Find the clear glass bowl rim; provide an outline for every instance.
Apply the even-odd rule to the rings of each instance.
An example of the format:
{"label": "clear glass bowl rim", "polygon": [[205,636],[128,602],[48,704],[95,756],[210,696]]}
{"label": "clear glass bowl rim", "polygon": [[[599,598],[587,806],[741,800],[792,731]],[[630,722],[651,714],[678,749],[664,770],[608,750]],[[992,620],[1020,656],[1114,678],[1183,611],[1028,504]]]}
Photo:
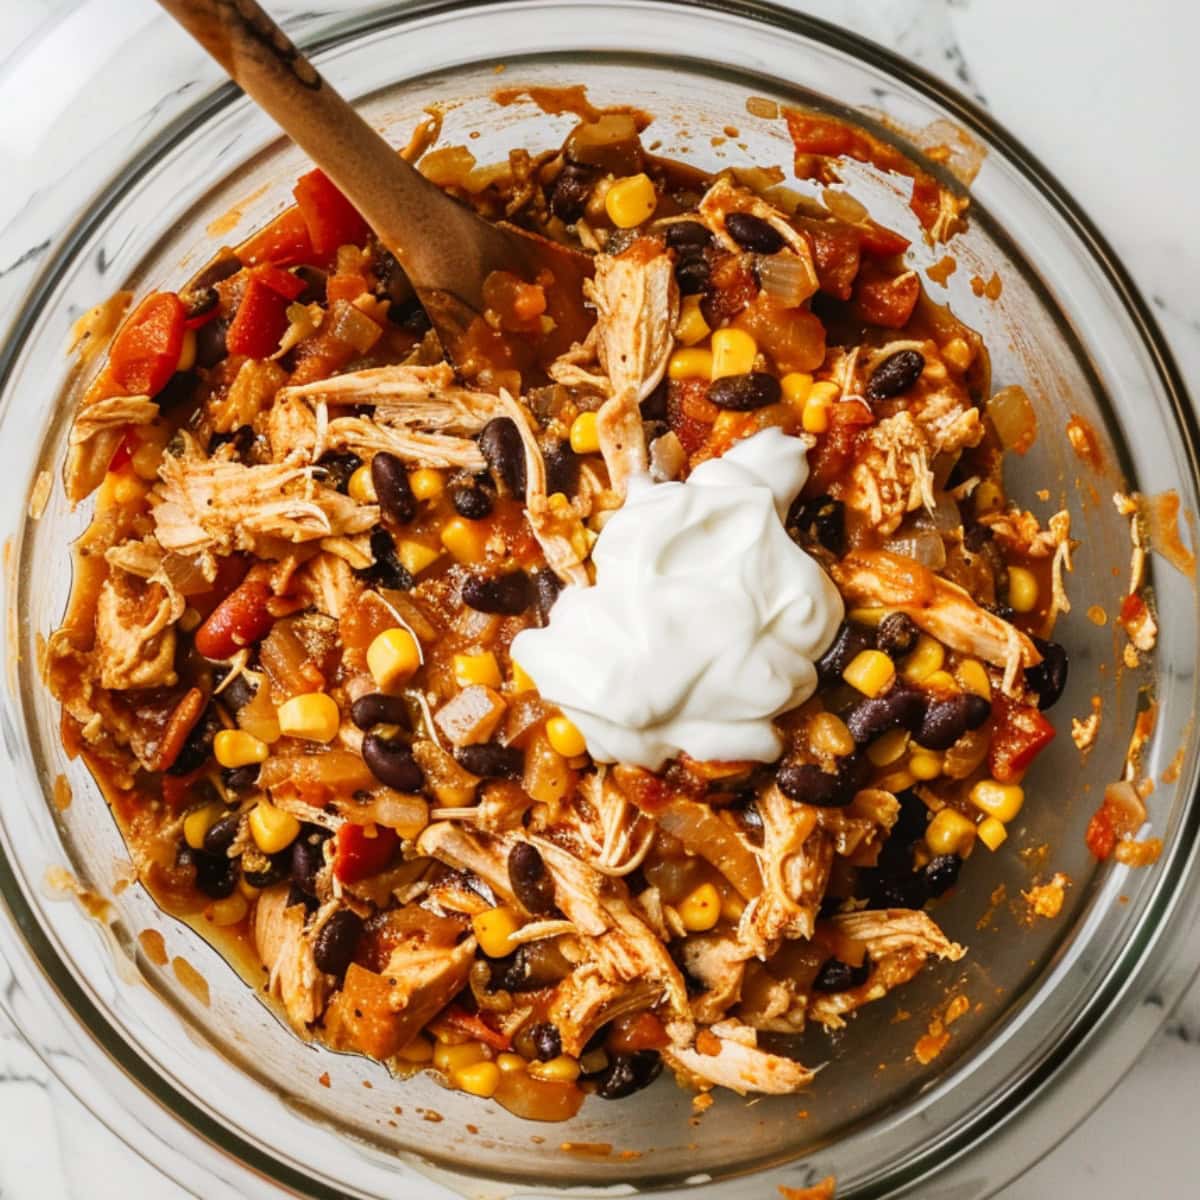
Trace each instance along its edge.
{"label": "clear glass bowl rim", "polygon": [[[1196,909],[1200,879],[1187,869],[1196,861],[1200,811],[1194,795],[1178,835],[1181,850],[1170,858],[1136,937],[1131,939],[1083,1018],[1009,1101],[1026,1119],[1014,1119],[1003,1142],[1012,1153],[1012,1127],[1027,1127],[1031,1102],[1053,1087],[1060,1101],[1053,1136],[1041,1135],[1033,1155],[1022,1154],[1021,1170],[1084,1117],[1129,1065],[1188,984],[1185,971],[1154,997],[1157,1019],[1137,1023],[1118,1020],[1151,972],[1151,960],[1185,939],[1187,915]],[[956,122],[1002,152],[1054,209],[1088,253],[1132,321],[1169,400],[1196,478],[1200,428],[1178,367],[1150,309],[1112,247],[1046,166],[984,109],[920,67],[860,35],[816,17],[757,0],[653,0],[656,4],[733,15],[810,38],[883,70],[944,108]],[[148,1097],[215,1148],[297,1194],[335,1198],[342,1195],[257,1148],[203,1111],[137,1055],[66,970],[15,879],[0,839],[0,894],[34,967],[108,1059]],[[81,210],[82,215],[56,242],[27,291],[0,348],[0,388],[6,381],[61,269],[145,167],[241,94],[232,84],[223,84],[206,94],[145,144]],[[305,52],[315,55],[386,25],[468,9],[505,9],[507,0],[411,0],[403,6],[334,21],[319,37],[299,40]],[[968,1118],[936,1152],[944,1161],[957,1160],[987,1132],[976,1118]],[[921,1155],[885,1185],[889,1195],[918,1178],[928,1180],[929,1155]],[[1086,1075],[1091,1085],[1068,1109],[1063,1104],[1066,1077]],[[1091,1042],[1091,1064],[1082,1067],[1077,1052],[1085,1041]],[[1105,1038],[1106,1056],[1095,1054],[1099,1037]],[[977,1179],[981,1164],[977,1158],[972,1175]],[[876,1190],[855,1195],[884,1195]]]}

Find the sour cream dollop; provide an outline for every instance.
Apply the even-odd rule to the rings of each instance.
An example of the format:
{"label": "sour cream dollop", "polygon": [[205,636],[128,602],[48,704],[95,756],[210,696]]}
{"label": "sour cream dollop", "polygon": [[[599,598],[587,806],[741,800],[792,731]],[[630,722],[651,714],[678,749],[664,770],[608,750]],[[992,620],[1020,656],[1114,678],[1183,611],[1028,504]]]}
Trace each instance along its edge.
{"label": "sour cream dollop", "polygon": [[773,428],[762,431],[695,469],[685,482],[653,483],[646,477],[632,479],[625,502],[604,527],[594,547],[595,586],[566,589],[557,600],[547,627],[522,631],[513,641],[512,653],[547,700],[555,704],[579,727],[594,760],[633,763],[655,770],[681,750],[696,759],[774,761],[783,748],[772,718],[804,702],[817,688],[815,661],[830,645],[844,615],[840,594],[815,560],[789,538],[783,526],[789,506],[808,478],[805,442]]}

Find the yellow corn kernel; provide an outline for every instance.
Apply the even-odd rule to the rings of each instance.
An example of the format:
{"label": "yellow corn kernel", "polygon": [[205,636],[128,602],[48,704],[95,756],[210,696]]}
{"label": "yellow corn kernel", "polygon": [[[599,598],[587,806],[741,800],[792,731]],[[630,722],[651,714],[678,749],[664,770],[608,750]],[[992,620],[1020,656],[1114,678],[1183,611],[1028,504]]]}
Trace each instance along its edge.
{"label": "yellow corn kernel", "polygon": [[972,788],[969,797],[974,806],[986,814],[1006,824],[1012,821],[1020,812],[1024,799],[1024,789],[1018,784],[1004,784],[988,779],[978,781]]}
{"label": "yellow corn kernel", "polygon": [[713,883],[707,882],[702,884],[682,900],[677,907],[679,915],[685,928],[691,932],[702,932],[712,929],[720,919],[722,904],[720,894]]}
{"label": "yellow corn kernel", "polygon": [[505,1052],[498,1055],[495,1063],[501,1073],[508,1074],[514,1074],[525,1070],[527,1066],[527,1060],[517,1053]]}
{"label": "yellow corn kernel", "polygon": [[439,548],[429,546],[412,539],[398,539],[396,543],[397,558],[409,573],[416,576],[441,557],[442,552]]}
{"label": "yellow corn kernel", "polygon": [[893,729],[880,736],[867,747],[866,756],[874,765],[882,767],[895,762],[904,755],[909,741],[909,732],[904,729]]}
{"label": "yellow corn kernel", "polygon": [[484,1061],[459,1069],[452,1074],[451,1081],[455,1087],[471,1095],[483,1098],[490,1098],[495,1094],[500,1082],[500,1070],[494,1062]]}
{"label": "yellow corn kernel", "polygon": [[714,380],[725,377],[745,374],[752,371],[758,351],[757,344],[752,336],[742,330],[734,328],[722,328],[712,334],[712,357],[711,378]]}
{"label": "yellow corn kernel", "polygon": [[843,720],[834,713],[822,712],[813,717],[809,725],[809,741],[815,751],[839,757],[843,757],[853,753],[855,746],[854,740]]}
{"label": "yellow corn kernel", "polygon": [[422,1035],[418,1034],[397,1053],[396,1057],[404,1062],[412,1064],[425,1064],[431,1062],[434,1057],[434,1045],[430,1039]]}
{"label": "yellow corn kernel", "polygon": [[114,506],[130,508],[141,503],[148,490],[147,482],[139,479],[133,472],[122,471],[110,472],[114,481],[112,485],[111,500]]}
{"label": "yellow corn kernel", "polygon": [[1008,604],[1018,613],[1028,613],[1033,611],[1037,604],[1039,595],[1038,583],[1036,577],[1029,569],[1019,566],[1010,566],[1008,570]]}
{"label": "yellow corn kernel", "polygon": [[472,919],[472,926],[481,950],[489,957],[500,958],[507,956],[514,949],[509,938],[520,926],[520,922],[515,912],[510,908],[499,906],[475,915]]}
{"label": "yellow corn kernel", "polygon": [[875,628],[879,625],[884,617],[888,614],[889,610],[882,607],[861,607],[850,609],[847,615],[847,620],[853,623]]}
{"label": "yellow corn kernel", "polygon": [[503,682],[496,656],[490,651],[475,655],[465,654],[456,654],[453,658],[453,665],[455,680],[459,687],[466,688],[476,683],[498,690]]}
{"label": "yellow corn kernel", "polygon": [[195,850],[201,850],[207,833],[220,817],[224,815],[226,810],[223,806],[215,803],[207,805],[188,814],[184,819],[183,828],[184,837],[188,846]]}
{"label": "yellow corn kernel", "polygon": [[1003,493],[998,483],[991,480],[984,480],[975,489],[973,496],[976,513],[982,513],[992,511],[1002,506],[1004,499]]}
{"label": "yellow corn kernel", "polygon": [[746,905],[742,897],[732,887],[722,894],[720,916],[732,924],[736,924],[741,918],[744,913]]}
{"label": "yellow corn kernel", "polygon": [[434,1068],[450,1076],[459,1071],[479,1063],[489,1060],[489,1049],[480,1042],[469,1041],[460,1043],[440,1043],[435,1046],[432,1059]]}
{"label": "yellow corn kernel", "polygon": [[980,840],[991,851],[995,851],[1008,838],[1007,830],[1004,824],[994,817],[988,816],[977,827],[977,833]]}
{"label": "yellow corn kernel", "polygon": [[461,517],[456,517],[449,520],[442,529],[440,537],[442,544],[455,560],[461,564],[469,565],[481,562],[486,555],[486,535],[477,524]]}
{"label": "yellow corn kernel", "polygon": [[990,683],[987,673],[981,662],[976,659],[965,659],[956,666],[954,674],[963,690],[990,700],[992,695]]}
{"label": "yellow corn kernel", "polygon": [[934,855],[953,854],[964,856],[973,843],[976,833],[976,825],[961,813],[951,807],[946,807],[937,812],[926,829],[925,836],[926,843]]}
{"label": "yellow corn kernel", "polygon": [[280,706],[277,713],[281,734],[323,743],[331,742],[340,728],[340,712],[336,703],[331,696],[322,692],[312,692],[293,697]]}
{"label": "yellow corn kernel", "polygon": [[414,637],[407,629],[396,627],[383,631],[374,638],[367,651],[367,665],[378,687],[385,692],[401,686],[407,682],[417,670],[421,661],[420,649]]}
{"label": "yellow corn kernel", "polygon": [[569,439],[572,450],[578,454],[589,454],[598,452],[600,448],[597,426],[597,413],[590,411],[579,413],[570,426]]}
{"label": "yellow corn kernel", "polygon": [[897,794],[905,791],[912,787],[917,780],[907,768],[902,766],[885,774],[874,783],[874,787]]}
{"label": "yellow corn kernel", "polygon": [[922,681],[922,686],[941,692],[955,692],[959,690],[957,682],[951,674],[944,670],[937,670],[926,676]]}
{"label": "yellow corn kernel", "polygon": [[819,434],[827,431],[829,423],[829,410],[833,402],[817,395],[815,386],[803,407],[801,419],[802,426],[805,432]]}
{"label": "yellow corn kernel", "polygon": [[249,815],[249,828],[255,844],[262,853],[268,855],[276,854],[285,849],[294,842],[301,830],[300,822],[292,815],[279,809],[265,801],[260,801]]}
{"label": "yellow corn kernel", "polygon": [[713,357],[712,352],[705,348],[691,348],[677,351],[671,355],[668,364],[668,377],[674,380],[701,379],[711,379]]}
{"label": "yellow corn kernel", "polygon": [[915,649],[901,662],[901,674],[909,682],[919,683],[928,676],[941,669],[945,660],[945,650],[941,643],[925,634],[920,634]]}
{"label": "yellow corn kernel", "polygon": [[641,224],[652,216],[657,206],[658,198],[651,180],[644,172],[639,174],[619,179],[612,184],[605,196],[605,209],[610,220],[619,228],[632,228]]}
{"label": "yellow corn kernel", "polygon": [[235,891],[230,896],[217,901],[210,905],[205,913],[208,920],[217,927],[228,928],[241,922],[248,913],[248,904],[246,899]]}
{"label": "yellow corn kernel", "polygon": [[895,676],[895,669],[891,659],[879,650],[865,650],[858,653],[845,669],[842,675],[844,681],[869,697],[875,697],[885,690],[892,682]]}
{"label": "yellow corn kernel", "polygon": [[350,497],[360,504],[374,504],[378,500],[372,477],[371,469],[369,463],[364,463],[351,474],[347,484],[347,491]]}
{"label": "yellow corn kernel", "polygon": [[191,370],[195,364],[196,358],[197,336],[194,330],[189,329],[184,332],[179,361],[176,368],[176,372],[185,372]]}
{"label": "yellow corn kernel", "polygon": [[514,694],[522,694],[537,690],[536,685],[532,677],[514,660],[511,664],[511,689]]}
{"label": "yellow corn kernel", "polygon": [[680,316],[675,332],[676,339],[686,346],[692,346],[703,340],[710,333],[710,327],[702,312],[700,295],[690,295],[682,298]]}
{"label": "yellow corn kernel", "polygon": [[912,754],[908,763],[908,770],[918,782],[926,782],[935,779],[942,773],[943,765],[942,756],[936,752],[921,750]]}
{"label": "yellow corn kernel", "polygon": [[974,358],[974,351],[968,342],[960,337],[953,337],[941,349],[943,359],[950,365],[961,371],[966,371]]}
{"label": "yellow corn kernel", "polygon": [[583,1072],[590,1075],[603,1070],[609,1065],[609,1058],[607,1053],[601,1046],[594,1050],[586,1052],[580,1057],[580,1065]]}
{"label": "yellow corn kernel", "polygon": [[234,768],[261,763],[267,758],[269,751],[267,744],[250,734],[240,730],[226,729],[217,733],[214,739],[213,748],[214,755],[219,765],[228,768]]}
{"label": "yellow corn kernel", "polygon": [[239,878],[238,885],[238,890],[243,897],[249,901],[257,898],[261,893],[263,889],[249,883],[245,880],[244,876]]}
{"label": "yellow corn kernel", "polygon": [[586,753],[587,749],[584,737],[578,728],[569,718],[560,715],[548,719],[546,726],[547,738],[552,748],[564,757],[570,759]]}
{"label": "yellow corn kernel", "polygon": [[444,489],[445,479],[442,471],[431,468],[421,468],[412,472],[409,477],[410,486],[415,498],[420,501],[434,499],[441,495]]}
{"label": "yellow corn kernel", "polygon": [[545,1081],[560,1082],[572,1082],[578,1078],[580,1073],[580,1065],[576,1059],[567,1055],[561,1055],[548,1061],[534,1061],[529,1064],[528,1072],[531,1077]]}
{"label": "yellow corn kernel", "polygon": [[802,409],[813,387],[812,375],[804,372],[791,372],[784,375],[780,381],[783,400],[790,405]]}
{"label": "yellow corn kernel", "polygon": [[830,406],[841,398],[841,389],[831,381],[820,381],[813,384],[806,402],[810,403],[815,399]]}

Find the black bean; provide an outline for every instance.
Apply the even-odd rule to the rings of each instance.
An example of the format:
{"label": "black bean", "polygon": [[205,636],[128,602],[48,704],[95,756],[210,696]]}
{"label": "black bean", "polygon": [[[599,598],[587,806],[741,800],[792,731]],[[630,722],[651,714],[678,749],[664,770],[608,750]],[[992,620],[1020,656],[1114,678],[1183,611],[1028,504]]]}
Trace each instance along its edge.
{"label": "black bean", "polygon": [[731,212],[726,215],[725,222],[726,230],[734,240],[745,249],[755,253],[768,254],[778,253],[786,245],[784,237],[766,221],[752,214],[740,212]]}
{"label": "black bean", "polygon": [[963,859],[954,853],[936,856],[925,866],[922,872],[930,897],[939,897],[957,883]]}
{"label": "black bean", "polygon": [[542,1022],[534,1026],[530,1033],[536,1056],[539,1061],[547,1062],[562,1055],[562,1045],[560,1033],[552,1023]]}
{"label": "black bean", "polygon": [[1038,709],[1045,710],[1055,704],[1061,696],[1066,686],[1069,662],[1067,653],[1062,645],[1052,641],[1034,637],[1033,642],[1042,655],[1042,662],[1024,670],[1025,683],[1038,695]]}
{"label": "black bean", "polygon": [[375,560],[371,567],[354,572],[361,578],[380,587],[398,590],[410,590],[414,585],[414,578],[398,557],[392,537],[384,528],[378,526],[372,533],[370,539],[370,547]]}
{"label": "black bean", "polygon": [[350,478],[362,464],[362,459],[350,452],[331,452],[322,456],[317,465],[324,471],[324,482],[342,493],[346,493]]}
{"label": "black bean", "polygon": [[292,268],[291,272],[305,284],[304,289],[296,298],[296,303],[307,305],[313,303],[325,304],[326,298],[327,275],[324,271],[314,266],[306,264]]}
{"label": "black bean", "polygon": [[546,494],[562,493],[571,496],[576,490],[578,482],[580,460],[566,440],[561,440],[545,449],[543,456],[546,470]]}
{"label": "black bean", "polygon": [[694,221],[675,221],[665,227],[664,236],[667,246],[680,251],[685,247],[695,247],[704,248],[712,243],[711,233],[705,225]]}
{"label": "black bean", "polygon": [[[231,711],[237,713],[256,696],[257,688],[243,673],[239,673],[220,693],[219,700]],[[222,671],[216,679],[218,683],[225,677],[226,672]]]}
{"label": "black bean", "polygon": [[866,399],[871,402],[880,402],[906,391],[916,383],[925,367],[925,359],[919,352],[905,348],[890,355],[875,368],[865,389]]}
{"label": "black bean", "polygon": [[540,990],[560,982],[571,970],[571,966],[564,960],[556,962],[547,959],[544,951],[537,955],[532,953],[529,944],[519,946],[515,953],[504,958],[488,960],[489,970],[488,990],[503,990],[511,992],[524,992]]}
{"label": "black bean", "polygon": [[290,884],[284,908],[290,908],[297,905],[303,905],[307,914],[312,914],[320,907],[320,903],[316,896],[305,892],[298,888],[295,884]]}
{"label": "black bean", "polygon": [[260,769],[258,764],[248,764],[242,767],[222,769],[222,780],[227,789],[234,792],[242,792],[254,787],[257,781]]}
{"label": "black bean", "polygon": [[755,410],[778,402],[781,395],[780,383],[776,377],[764,372],[751,372],[746,374],[722,377],[710,384],[706,394],[708,400],[721,409],[742,412]]}
{"label": "black bean", "polygon": [[209,312],[216,307],[219,301],[219,295],[214,286],[200,288],[192,291],[180,293],[179,297],[183,305],[186,319],[193,320]]}
{"label": "black bean", "polygon": [[495,576],[469,575],[464,581],[461,590],[461,597],[464,604],[477,611],[494,614],[517,615],[525,611],[534,600],[534,587],[528,575],[521,569],[504,574]]}
{"label": "black bean", "polygon": [[515,423],[508,417],[495,417],[485,425],[479,436],[478,443],[481,451],[497,481],[503,483],[511,494],[520,499],[524,499],[526,488],[526,473],[523,441]]}
{"label": "black bean", "polygon": [[371,462],[371,477],[381,510],[384,516],[397,524],[407,524],[415,517],[417,510],[417,501],[412,491],[407,471],[401,459],[394,454],[385,451],[376,453]]}
{"label": "black bean", "polygon": [[827,685],[841,681],[842,673],[853,659],[863,650],[874,648],[874,632],[867,627],[850,622],[843,622],[832,644],[815,664],[821,684]]}
{"label": "black bean", "polygon": [[959,693],[949,697],[931,699],[926,709],[924,717],[914,736],[919,745],[931,750],[942,751],[948,749],[969,729],[981,725],[990,713],[990,705],[981,697],[965,693]]}
{"label": "black bean", "polygon": [[966,693],[966,725],[968,730],[973,730],[978,728],[986,722],[991,715],[991,702],[984,697],[973,693]]}
{"label": "black bean", "polygon": [[862,965],[856,968],[835,958],[828,959],[822,966],[812,984],[812,990],[816,992],[829,993],[841,992],[863,985],[869,976],[870,970],[869,960],[864,957]]}
{"label": "black bean", "polygon": [[324,829],[316,830],[310,827],[303,831],[290,848],[290,880],[301,892],[311,895],[315,894],[315,884],[316,876],[325,865],[324,844],[330,835]]}
{"label": "black bean", "polygon": [[218,819],[209,829],[203,840],[203,849],[207,854],[215,856],[224,856],[237,834],[241,821],[240,816],[236,813],[230,813]]}
{"label": "black bean", "polygon": [[786,526],[794,538],[799,534],[810,539],[840,558],[846,552],[844,503],[825,494],[809,500],[798,498],[793,504],[788,514]]}
{"label": "black bean", "polygon": [[244,857],[242,863],[243,877],[250,886],[262,889],[270,887],[287,877],[290,869],[290,853],[285,851],[273,857],[255,856],[254,865],[249,867]]}
{"label": "black bean", "polygon": [[519,902],[533,915],[547,915],[555,911],[555,890],[553,880],[546,868],[540,852],[530,843],[521,841],[515,844],[508,857],[508,875],[513,892]]}
{"label": "black bean", "polygon": [[521,779],[524,768],[524,753],[520,748],[507,746],[492,742],[461,747],[454,752],[454,756],[461,766],[472,774],[485,778]]}
{"label": "black bean", "polygon": [[839,807],[849,803],[853,798],[854,793],[846,788],[840,773],[828,773],[815,764],[791,762],[785,762],[777,769],[776,782],[782,792],[793,800],[817,807]]}
{"label": "black bean", "polygon": [[232,431],[214,433],[209,439],[207,450],[210,457],[223,445],[231,444],[234,448],[236,455],[239,459],[244,459],[254,445],[255,435],[253,428],[248,425],[243,425]]}
{"label": "black bean", "polygon": [[751,800],[742,806],[734,809],[733,815],[741,831],[756,845],[762,846],[764,839],[764,826],[761,814],[754,801]]}
{"label": "black bean", "polygon": [[461,484],[451,487],[451,499],[457,514],[471,520],[480,520],[486,518],[493,510],[493,500],[490,493],[484,488],[475,484]]}
{"label": "black bean", "polygon": [[624,1098],[650,1085],[660,1074],[662,1066],[661,1056],[655,1050],[640,1050],[629,1054],[616,1055],[607,1067],[596,1076],[598,1083],[597,1094],[600,1098],[612,1100]]}
{"label": "black bean", "polygon": [[431,319],[417,297],[408,300],[390,305],[388,311],[388,319],[401,328],[418,337],[423,337],[432,327]]}
{"label": "black bean", "polygon": [[372,731],[364,737],[362,745],[362,756],[369,769],[381,783],[400,792],[413,793],[420,790],[424,782],[424,772],[414,759],[410,745],[401,739],[387,739]]}
{"label": "black bean", "polygon": [[161,412],[167,413],[190,404],[195,400],[200,382],[199,376],[193,371],[174,373],[163,388],[153,396],[153,400]]}
{"label": "black bean", "polygon": [[535,596],[535,603],[540,621],[543,626],[549,622],[551,610],[562,589],[562,583],[550,569],[534,571],[532,576]]}
{"label": "black bean", "polygon": [[669,381],[665,376],[646,399],[641,402],[639,407],[642,420],[648,422],[667,422],[668,415]]}
{"label": "black bean", "polygon": [[196,347],[195,366],[203,368],[212,368],[228,356],[226,337],[228,330],[228,320],[217,318],[207,322],[196,331]]}
{"label": "black bean", "polygon": [[842,716],[857,745],[865,745],[885,733],[897,728],[904,728],[915,734],[922,727],[929,701],[925,695],[907,687],[893,686],[888,692],[876,697],[868,697],[859,701]]}
{"label": "black bean", "polygon": [[590,195],[596,172],[594,168],[578,163],[566,162],[556,179],[550,198],[550,205],[554,215],[567,224],[573,224],[583,213]]}
{"label": "black bean", "polygon": [[703,293],[708,287],[711,271],[709,262],[703,251],[689,248],[681,252],[675,266],[674,271],[680,293],[685,296]]}
{"label": "black bean", "polygon": [[339,977],[344,974],[352,961],[363,931],[364,923],[361,917],[351,910],[342,908],[333,913],[321,928],[313,942],[313,958],[318,969],[325,973]]}
{"label": "black bean", "polygon": [[176,776],[187,775],[201,767],[211,756],[215,735],[224,727],[214,705],[210,703],[190,730],[174,762],[167,768],[166,774]]}
{"label": "black bean", "polygon": [[409,716],[405,701],[400,697],[387,695],[380,693],[370,693],[360,697],[351,705],[351,716],[354,723],[358,728],[367,731],[380,724],[397,725],[404,727],[409,727]]}
{"label": "black bean", "polygon": [[238,862],[223,855],[215,855],[188,849],[187,858],[193,863],[196,872],[195,885],[200,892],[211,899],[223,899],[231,895],[237,885],[238,871]]}
{"label": "black bean", "polygon": [[893,612],[886,615],[880,622],[876,630],[876,647],[894,659],[910,653],[916,645],[919,634],[918,628],[907,614],[900,612]]}

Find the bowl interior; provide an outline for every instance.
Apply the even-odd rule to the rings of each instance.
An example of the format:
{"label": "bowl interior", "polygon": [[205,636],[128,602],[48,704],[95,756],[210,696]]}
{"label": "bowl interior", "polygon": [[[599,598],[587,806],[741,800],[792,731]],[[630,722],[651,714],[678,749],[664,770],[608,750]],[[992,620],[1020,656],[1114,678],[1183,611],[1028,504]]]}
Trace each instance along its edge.
{"label": "bowl interior", "polygon": [[[57,738],[57,711],[37,678],[38,643],[60,619],[70,585],[67,550],[89,513],[68,511],[58,480],[68,432],[70,371],[61,351],[70,320],[117,288],[177,287],[222,241],[231,243],[284,207],[305,160],[242,100],[226,94],[124,174],[44,277],[4,392],[3,437],[26,492],[43,469],[56,483],[41,519],[24,521],[16,503],[5,514],[15,551],[15,641],[9,638],[4,831],[17,897],[54,947],[48,971],[70,973],[108,1019],[101,1037],[125,1039],[162,1076],[165,1101],[181,1093],[242,1139],[348,1192],[381,1195],[397,1159],[415,1158],[450,1172],[534,1180],[544,1187],[605,1181],[663,1185],[714,1179],[808,1155],[836,1171],[847,1194],[914,1168],[930,1144],[980,1117],[1063,1046],[1169,891],[1172,840],[1183,826],[1196,764],[1188,736],[1196,663],[1193,585],[1161,563],[1155,579],[1165,655],[1135,671],[1119,665],[1124,638],[1114,626],[1130,567],[1129,527],[1110,502],[1114,490],[1178,491],[1187,510],[1196,510],[1190,446],[1151,357],[1101,269],[1001,146],[987,145],[972,190],[971,229],[946,248],[914,240],[911,259],[922,270],[950,252],[958,262],[947,288],[925,286],[986,336],[995,387],[1023,383],[1038,409],[1040,433],[1031,452],[1010,464],[1009,491],[1042,518],[1065,506],[1080,544],[1068,585],[1074,609],[1058,626],[1072,660],[1070,687],[1054,714],[1060,735],[1026,780],[1027,804],[999,853],[978,849],[936,918],[971,951],[962,964],[931,967],[903,990],[864,1010],[840,1035],[812,1029],[795,1046],[804,1062],[828,1064],[808,1095],[748,1100],[723,1092],[702,1118],[669,1079],[622,1104],[593,1100],[566,1126],[536,1126],[420,1077],[398,1082],[379,1066],[300,1043],[242,980],[191,929],[162,915],[139,886],[120,887],[123,845],[85,768],[66,759]],[[743,17],[658,4],[591,6],[585,54],[578,7],[519,3],[364,24],[336,40],[318,61],[396,145],[404,143],[428,104],[442,106],[441,145],[466,144],[481,164],[557,145],[574,120],[521,97],[499,105],[496,89],[585,84],[592,104],[633,104],[654,114],[646,144],[709,169],[779,166],[791,181],[792,148],[782,119],[748,98],[858,113],[915,152],[946,113],[928,96],[814,35],[769,28]],[[1153,678],[1159,710],[1142,773],[1163,781],[1149,800],[1155,831],[1169,841],[1163,870],[1095,869],[1082,834],[1107,782],[1120,777],[1128,738]],[[106,925],[45,899],[44,873],[59,864],[110,904]],[[852,169],[846,179],[881,221],[913,232],[914,224],[895,188]],[[970,1001],[939,1058],[922,1066],[913,1049],[933,1018],[957,994]],[[1057,920],[1032,920],[1021,892],[1061,870],[1073,881]],[[1073,414],[1091,424],[1103,450],[1100,470],[1078,460],[1064,435]],[[1085,758],[1071,742],[1068,718],[1089,714],[1100,701],[1103,733]],[[146,929],[162,931],[169,963],[155,963],[138,937]],[[48,803],[58,775],[68,779],[75,801],[61,811]],[[1002,280],[999,299],[976,296],[971,278]],[[201,997],[180,960],[204,976],[208,998]]]}

